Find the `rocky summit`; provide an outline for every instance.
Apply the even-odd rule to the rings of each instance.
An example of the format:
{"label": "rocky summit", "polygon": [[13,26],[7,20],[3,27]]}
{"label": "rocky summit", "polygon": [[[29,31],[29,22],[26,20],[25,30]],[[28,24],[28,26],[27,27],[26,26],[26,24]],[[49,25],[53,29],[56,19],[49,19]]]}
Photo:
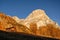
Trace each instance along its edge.
{"label": "rocky summit", "polygon": [[24,19],[21,19],[16,16],[11,17],[13,16],[9,16],[5,14],[0,12],[0,30],[8,32],[20,32],[28,34],[31,34],[37,36],[41,36],[55,38],[60,38],[60,28],[58,24],[58,23],[55,22],[49,18],[46,14],[44,10],[38,9],[36,10],[35,10],[31,13]]}

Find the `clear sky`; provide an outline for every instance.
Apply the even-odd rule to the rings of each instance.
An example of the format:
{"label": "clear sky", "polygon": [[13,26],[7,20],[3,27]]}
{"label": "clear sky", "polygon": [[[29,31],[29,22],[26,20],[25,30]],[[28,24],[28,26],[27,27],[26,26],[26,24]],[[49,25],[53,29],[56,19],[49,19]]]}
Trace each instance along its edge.
{"label": "clear sky", "polygon": [[8,15],[14,16],[18,16],[20,18],[26,18],[29,14],[30,13],[34,10],[37,9],[41,9],[45,10],[46,14],[53,20],[59,23],[60,25],[60,0],[0,0],[0,12],[3,12]]}

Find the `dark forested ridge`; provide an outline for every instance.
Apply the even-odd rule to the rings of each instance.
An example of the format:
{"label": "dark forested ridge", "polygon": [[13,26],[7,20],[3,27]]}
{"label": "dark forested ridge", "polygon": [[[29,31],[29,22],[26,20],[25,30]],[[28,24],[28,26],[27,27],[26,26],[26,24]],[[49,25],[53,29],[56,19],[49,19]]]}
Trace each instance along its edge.
{"label": "dark forested ridge", "polygon": [[38,36],[40,37],[36,36],[23,33],[19,33],[9,32],[1,31],[0,29],[0,40],[59,40],[59,39],[46,37]]}

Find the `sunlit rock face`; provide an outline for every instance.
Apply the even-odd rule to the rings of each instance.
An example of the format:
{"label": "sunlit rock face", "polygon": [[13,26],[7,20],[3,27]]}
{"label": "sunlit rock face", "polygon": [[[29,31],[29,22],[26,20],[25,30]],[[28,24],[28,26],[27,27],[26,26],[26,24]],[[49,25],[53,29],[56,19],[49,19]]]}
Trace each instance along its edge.
{"label": "sunlit rock face", "polygon": [[15,20],[11,17],[4,14],[0,13],[0,30],[10,32],[19,32],[30,33],[30,31],[25,25],[19,24],[18,24],[16,20]]}
{"label": "sunlit rock face", "polygon": [[0,30],[1,30],[9,32],[21,32],[30,34],[40,36],[51,37],[60,38],[60,28],[58,24],[49,18],[46,14],[44,10],[38,9],[36,10],[35,10],[26,17],[25,19],[21,19],[16,16],[12,16],[14,17],[7,15],[6,15],[2,13],[0,13]]}
{"label": "sunlit rock face", "polygon": [[48,24],[54,24],[58,26],[58,24],[49,18],[46,14],[44,10],[38,9],[36,10],[35,10],[31,13],[24,19],[21,19],[16,16],[11,17],[17,22],[17,23],[25,25],[29,28],[30,27],[30,23],[35,22],[37,24],[37,28],[39,28],[39,27],[44,25],[45,26]]}
{"label": "sunlit rock face", "polygon": [[19,23],[20,21],[20,19],[16,16],[11,17],[17,22]]}
{"label": "sunlit rock face", "polygon": [[16,16],[11,17],[18,23],[21,24],[24,22],[24,19],[21,19]]}
{"label": "sunlit rock face", "polygon": [[51,24],[56,25],[56,29],[59,25],[48,17],[44,10],[38,9],[33,11],[31,11],[33,12],[29,14],[25,19],[21,19],[16,16],[11,17],[17,22],[17,23],[22,24],[29,28],[30,28],[30,24],[32,23],[36,23],[37,27],[38,30],[40,26],[41,27],[48,25],[46,24]]}
{"label": "sunlit rock face", "polygon": [[44,10],[39,9],[35,10],[32,12],[32,14],[31,12],[25,20],[25,24],[29,27],[29,25],[31,22],[35,22],[36,23],[38,28],[39,28],[39,27],[44,25],[44,26],[48,24],[55,24],[55,22],[50,19],[46,14]]}

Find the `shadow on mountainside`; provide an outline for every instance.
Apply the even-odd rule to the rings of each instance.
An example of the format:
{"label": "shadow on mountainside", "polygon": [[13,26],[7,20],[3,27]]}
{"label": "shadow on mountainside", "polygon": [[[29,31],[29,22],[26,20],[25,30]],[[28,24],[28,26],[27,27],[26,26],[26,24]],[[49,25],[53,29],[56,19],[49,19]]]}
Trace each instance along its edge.
{"label": "shadow on mountainside", "polygon": [[59,40],[59,39],[46,37],[40,36],[36,36],[24,33],[19,33],[13,32],[9,32],[1,31],[0,29],[0,40]]}

